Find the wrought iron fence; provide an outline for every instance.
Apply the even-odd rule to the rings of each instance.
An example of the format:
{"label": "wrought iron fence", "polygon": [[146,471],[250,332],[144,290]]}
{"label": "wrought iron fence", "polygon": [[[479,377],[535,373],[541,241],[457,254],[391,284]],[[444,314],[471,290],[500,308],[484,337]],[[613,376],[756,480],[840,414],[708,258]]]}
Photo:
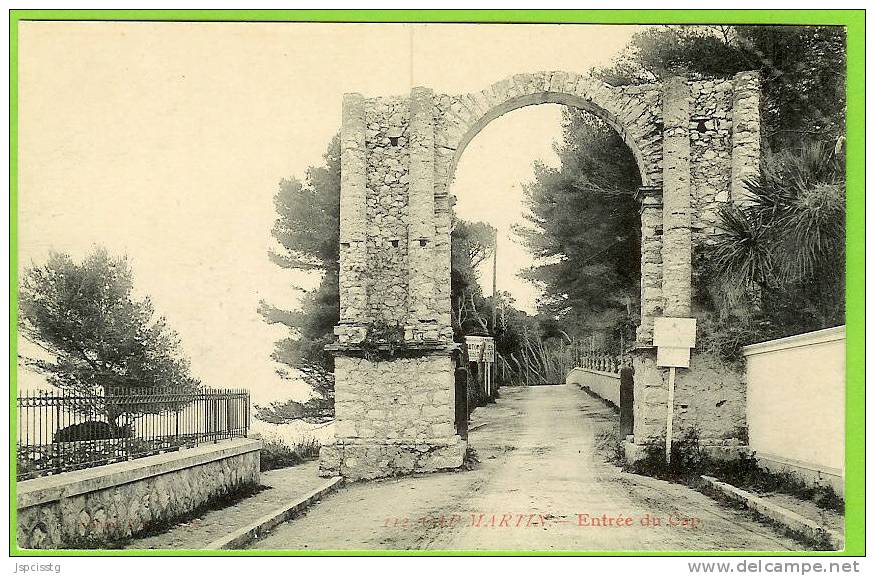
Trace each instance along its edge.
{"label": "wrought iron fence", "polygon": [[22,480],[147,456],[235,437],[246,437],[250,419],[250,396],[246,389],[199,389],[188,391],[154,388],[126,389],[108,389],[102,394],[86,394],[63,391],[33,391],[20,394],[17,399],[17,479]]}

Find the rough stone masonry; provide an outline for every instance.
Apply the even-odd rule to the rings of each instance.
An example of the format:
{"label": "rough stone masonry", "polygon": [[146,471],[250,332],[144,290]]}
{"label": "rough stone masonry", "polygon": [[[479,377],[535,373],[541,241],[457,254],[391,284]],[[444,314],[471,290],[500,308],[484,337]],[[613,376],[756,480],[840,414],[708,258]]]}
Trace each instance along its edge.
{"label": "rough stone masonry", "polygon": [[[641,315],[635,352],[635,439],[642,444],[660,440],[667,398],[664,369],[657,369],[652,341],[653,319],[659,316],[691,316],[693,250],[709,242],[719,229],[718,210],[722,203],[743,201],[743,180],[759,172],[759,80],[755,72],[740,73],[733,79],[691,80],[681,77],[646,85],[613,87],[587,76],[562,71],[515,75],[476,93],[449,95],[418,87],[405,97],[366,98],[359,94],[344,95],[341,134],[340,322],[334,330],[338,341],[330,347],[336,357],[336,442],[321,449],[321,472],[356,479],[460,467],[467,446],[454,430],[454,368],[450,296],[451,183],[458,160],[470,140],[493,119],[519,107],[554,102],[592,112],[618,131],[634,155],[641,174]],[[744,389],[739,377],[716,370],[710,359],[694,356],[693,364],[678,379],[678,434],[684,433],[684,425],[702,427],[710,439],[730,438],[744,427]]]}
{"label": "rough stone masonry", "polygon": [[23,549],[83,548],[105,548],[112,543],[126,540],[145,531],[171,522],[217,500],[245,488],[258,486],[261,441],[248,439],[237,439],[215,444],[211,444],[153,456],[24,481],[17,484],[17,545]]}

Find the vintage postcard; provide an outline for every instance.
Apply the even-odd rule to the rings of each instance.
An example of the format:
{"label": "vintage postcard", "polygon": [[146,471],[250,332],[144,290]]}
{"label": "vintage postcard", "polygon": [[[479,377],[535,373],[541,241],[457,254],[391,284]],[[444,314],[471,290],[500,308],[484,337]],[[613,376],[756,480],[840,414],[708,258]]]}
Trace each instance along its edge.
{"label": "vintage postcard", "polygon": [[13,222],[12,540],[14,553],[169,554],[446,553],[466,554],[863,553],[863,320],[862,11],[799,12],[714,13],[698,24],[683,23],[683,12],[538,14],[368,12],[65,12],[13,11]]}

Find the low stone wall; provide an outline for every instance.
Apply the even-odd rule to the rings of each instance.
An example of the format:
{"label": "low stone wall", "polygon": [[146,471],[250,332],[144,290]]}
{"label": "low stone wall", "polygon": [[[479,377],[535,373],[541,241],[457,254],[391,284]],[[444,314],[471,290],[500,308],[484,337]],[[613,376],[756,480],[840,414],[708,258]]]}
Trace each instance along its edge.
{"label": "low stone wall", "polygon": [[[673,437],[676,442],[691,430],[695,431],[703,445],[737,445],[747,435],[745,413],[745,376],[711,355],[693,350],[691,354],[690,367],[678,369],[676,374]],[[640,348],[633,355],[635,374],[634,394],[635,402],[634,435],[636,444],[641,445],[664,442],[666,421],[666,407],[668,396],[668,369],[656,367],[656,348]]]}
{"label": "low stone wall", "polygon": [[17,545],[23,549],[72,548],[101,548],[112,542],[131,537],[153,525],[170,521],[218,498],[232,493],[242,488],[258,484],[261,440],[234,439],[190,449],[19,482],[16,486],[17,504]]}
{"label": "low stone wall", "polygon": [[599,397],[611,403],[618,408],[620,404],[620,378],[618,374],[585,368],[573,368],[566,377],[566,384],[575,384],[588,390]]}

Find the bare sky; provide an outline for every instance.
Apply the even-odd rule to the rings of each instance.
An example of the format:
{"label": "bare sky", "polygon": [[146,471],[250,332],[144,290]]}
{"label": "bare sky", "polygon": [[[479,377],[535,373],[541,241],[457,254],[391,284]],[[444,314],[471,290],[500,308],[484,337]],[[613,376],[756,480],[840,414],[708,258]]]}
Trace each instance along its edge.
{"label": "bare sky", "polygon": [[[269,354],[282,329],[265,325],[255,310],[261,298],[281,306],[295,306],[297,295],[288,286],[301,280],[271,264],[266,257],[274,214],[272,199],[281,177],[302,176],[308,165],[318,164],[332,135],[339,129],[342,93],[353,91],[369,95],[405,94],[416,84],[447,93],[475,91],[514,73],[547,70],[585,71],[610,61],[638,28],[630,26],[527,25],[428,25],[24,22],[20,24],[19,90],[19,260],[22,267],[44,260],[50,248],[81,258],[94,243],[130,257],[138,290],[152,297],[155,307],[180,334],[196,375],[211,387],[251,387],[257,402],[305,392],[276,378]],[[524,251],[509,240],[509,226],[521,218],[521,183],[530,179],[533,160],[556,161],[550,145],[559,134],[559,107],[541,106],[515,111],[493,122],[471,142],[460,163],[453,189],[461,218],[488,221],[501,229],[499,284],[531,308],[536,293],[514,276],[528,262]]]}

